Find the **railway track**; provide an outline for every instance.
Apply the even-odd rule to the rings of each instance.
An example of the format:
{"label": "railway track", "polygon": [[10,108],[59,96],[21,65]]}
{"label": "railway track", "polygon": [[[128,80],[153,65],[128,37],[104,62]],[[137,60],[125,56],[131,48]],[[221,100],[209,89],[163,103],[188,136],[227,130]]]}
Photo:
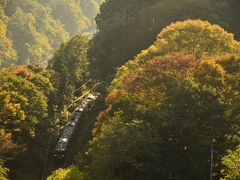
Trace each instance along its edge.
{"label": "railway track", "polygon": [[78,153],[84,153],[84,150],[87,149],[87,148],[92,137],[92,131],[94,127],[94,124],[99,113],[102,109],[99,101],[98,99],[95,103],[95,107],[94,105],[89,112],[83,117],[79,120],[81,121],[78,126],[75,134],[72,140],[71,145],[66,153],[64,161],[60,162],[56,162],[54,159],[54,149],[51,149],[48,154],[48,158],[47,158],[45,171],[43,175],[42,180],[45,180],[51,173],[57,169],[61,168],[65,168],[73,164],[74,160],[74,159]]}

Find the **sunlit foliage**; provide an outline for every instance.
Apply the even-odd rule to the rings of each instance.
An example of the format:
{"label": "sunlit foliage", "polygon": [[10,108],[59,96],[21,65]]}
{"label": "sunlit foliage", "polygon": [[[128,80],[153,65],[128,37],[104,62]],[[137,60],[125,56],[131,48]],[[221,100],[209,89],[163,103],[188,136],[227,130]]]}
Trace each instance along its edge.
{"label": "sunlit foliage", "polygon": [[86,179],[84,178],[82,173],[80,172],[76,166],[71,166],[65,169],[59,168],[61,169],[56,170],[52,175],[47,178],[47,180],[82,180]]}
{"label": "sunlit foliage", "polygon": [[39,63],[46,61],[51,49],[48,38],[44,35],[38,32],[35,26],[36,20],[35,16],[31,13],[25,13],[19,8],[17,8],[15,13],[13,14],[9,20],[8,27],[8,34],[13,41],[14,48],[16,49],[19,57],[18,62],[18,64],[23,64],[32,62]]}
{"label": "sunlit foliage", "polygon": [[7,180],[8,178],[8,172],[9,170],[5,167],[4,166],[2,160],[0,160],[0,179],[3,180]]}
{"label": "sunlit foliage", "polygon": [[[172,56],[158,57],[154,58],[132,70],[115,90],[111,91],[107,98],[108,108],[105,113],[98,120],[98,124],[92,144],[92,148],[89,151],[91,161],[88,170],[90,177],[94,179],[112,179],[116,178],[123,179],[130,177],[133,179],[165,179],[169,178],[184,179],[207,179],[209,175],[208,167],[210,146],[213,145],[218,152],[216,159],[216,164],[220,164],[220,159],[224,152],[226,147],[240,142],[232,141],[226,138],[228,135],[235,136],[239,130],[239,108],[240,99],[236,98],[240,92],[236,87],[240,70],[240,59],[231,55],[227,56],[197,59],[195,56],[173,55]],[[219,176],[219,167],[214,170]]]}
{"label": "sunlit foliage", "polygon": [[6,71],[0,72],[0,81],[1,99],[0,104],[1,108],[0,113],[1,123],[1,127],[11,131],[15,140],[22,142],[26,141],[29,137],[34,136],[35,125],[47,115],[47,99],[45,95],[32,83],[26,79],[13,74]]}
{"label": "sunlit foliage", "polygon": [[[2,0],[0,4],[5,12],[1,11],[1,18],[9,17],[9,23],[4,22],[4,27],[1,22],[1,38],[2,42],[0,51],[6,52],[0,54],[1,66],[4,67],[8,67],[14,64],[22,65],[32,63],[41,63],[46,65],[46,61],[52,57],[54,49],[58,48],[60,44],[65,42],[72,36],[85,32],[94,33],[96,28],[95,19],[96,14],[99,12],[99,8],[101,1],[97,2],[94,0],[88,1],[80,0],[52,0],[48,1],[42,0]],[[16,60],[16,55],[15,51],[19,54],[17,62]],[[12,49],[12,41],[14,50]]]}
{"label": "sunlit foliage", "polygon": [[[51,72],[38,65],[30,65],[28,66],[21,66],[8,69],[0,73],[0,119],[1,139],[0,158],[7,162],[8,168],[11,169],[9,175],[11,178],[22,179],[36,179],[38,175],[42,172],[42,164],[44,157],[44,153],[47,146],[49,136],[54,136],[57,131],[51,134],[54,123],[53,117],[54,115],[54,106],[51,98],[54,92],[53,84],[50,82]],[[33,169],[29,173],[29,168]]]}
{"label": "sunlit foliage", "polygon": [[233,38],[233,34],[228,33],[218,25],[212,25],[206,21],[196,20],[188,20],[186,21],[173,23],[162,30],[157,37],[155,43],[148,48],[137,55],[135,59],[129,61],[123,66],[119,70],[117,76],[112,83],[113,87],[117,85],[120,80],[126,76],[132,69],[140,64],[144,63],[153,57],[160,55],[164,55],[174,53],[190,54],[198,58],[205,56],[210,56],[219,55],[227,53],[236,53],[240,54],[240,43]]}
{"label": "sunlit foliage", "polygon": [[221,180],[236,180],[240,178],[240,147],[239,145],[235,151],[228,151],[228,153],[223,159],[222,157],[222,162],[225,167],[225,168],[222,172],[222,173],[224,176],[225,177]]}
{"label": "sunlit foliage", "polygon": [[0,68],[11,66],[12,64],[16,63],[16,53],[12,46],[12,42],[7,36],[7,28],[6,30],[7,22],[7,18],[4,13],[0,5],[0,43]]}
{"label": "sunlit foliage", "polygon": [[235,34],[235,38],[239,38],[239,31],[240,27],[239,20],[240,16],[239,12],[239,1],[237,0],[226,1],[212,0],[200,0],[202,1],[194,0],[146,0],[148,1],[140,0],[112,0],[110,1],[105,1],[101,7],[100,13],[97,17],[96,20],[99,31],[93,39],[91,48],[90,49],[90,55],[93,60],[93,67],[98,67],[98,73],[101,79],[109,79],[111,80],[116,71],[115,67],[119,67],[132,58],[142,50],[150,46],[159,32],[168,25],[174,22],[189,19],[200,19],[221,25],[226,30]]}
{"label": "sunlit foliage", "polygon": [[89,45],[89,37],[86,35],[82,35],[80,36],[76,36],[66,43],[61,45],[60,49],[55,52],[54,56],[49,63],[49,68],[55,71],[55,76],[53,77],[54,85],[56,89],[55,99],[55,103],[57,106],[58,112],[65,111],[68,105],[69,106],[73,99],[75,94],[75,90],[79,89],[77,94],[81,95],[82,91],[84,88],[83,84],[88,81],[89,75],[88,63],[87,53]]}

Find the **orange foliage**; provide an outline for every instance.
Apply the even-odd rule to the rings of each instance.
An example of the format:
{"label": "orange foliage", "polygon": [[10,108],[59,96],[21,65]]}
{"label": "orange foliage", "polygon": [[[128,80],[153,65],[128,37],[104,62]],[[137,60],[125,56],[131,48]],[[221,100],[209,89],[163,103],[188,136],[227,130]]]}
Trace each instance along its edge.
{"label": "orange foliage", "polygon": [[33,75],[33,73],[28,70],[26,66],[17,66],[19,67],[9,68],[9,72],[10,72],[15,75],[20,76],[24,78],[27,78],[28,79],[32,77]]}
{"label": "orange foliage", "polygon": [[[131,96],[135,100],[141,98],[141,94],[151,94],[151,89],[156,86],[160,89],[165,89],[164,87],[169,78],[173,77],[182,76],[187,76],[185,72],[189,70],[192,66],[198,62],[198,61],[195,57],[191,56],[176,54],[172,54],[172,55],[156,57],[144,64],[135,69],[131,72],[129,72],[129,75],[124,78],[119,86],[114,89],[111,89],[108,96],[106,100],[107,104],[111,104],[113,102],[118,98],[124,96]],[[149,85],[146,87],[146,83]]]}

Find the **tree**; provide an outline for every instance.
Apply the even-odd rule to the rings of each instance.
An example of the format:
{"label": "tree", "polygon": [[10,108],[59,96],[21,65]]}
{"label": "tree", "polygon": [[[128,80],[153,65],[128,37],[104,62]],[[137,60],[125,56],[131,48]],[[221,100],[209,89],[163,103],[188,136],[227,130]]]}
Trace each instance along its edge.
{"label": "tree", "polygon": [[10,0],[7,5],[6,10],[6,15],[11,16],[16,12],[16,8],[20,8],[24,13],[31,13],[31,15],[33,15],[36,20],[34,24],[35,29],[40,33],[48,38],[49,43],[50,43],[52,48],[57,48],[61,43],[66,41],[69,37],[69,35],[65,30],[63,25],[57,20],[52,16],[50,9],[46,6],[44,6],[39,3],[35,0],[20,0],[18,1]]}
{"label": "tree", "polygon": [[48,1],[44,0],[40,0],[40,2],[46,6],[51,7],[52,11],[52,13],[56,19],[58,19],[65,25],[65,29],[73,36],[78,34],[82,32],[87,32],[94,33],[96,29],[95,17],[99,11],[99,7],[103,0],[96,1],[94,0],[69,0],[65,1],[61,0],[62,1],[52,0]]}
{"label": "tree", "polygon": [[[54,81],[55,81],[54,85],[57,90],[55,97],[59,112],[63,110],[65,106],[69,106],[73,98],[75,90],[79,88],[89,79],[89,74],[87,52],[89,45],[88,43],[90,38],[86,35],[82,35],[73,37],[70,41],[66,43],[61,45],[60,49],[57,51],[52,59],[49,63],[49,68],[55,71],[56,73]],[[82,92],[76,94],[81,95]],[[84,90],[84,86],[82,89]]]}
{"label": "tree", "polygon": [[83,32],[87,31],[87,30],[91,24],[90,20],[88,18],[83,12],[79,4],[75,2],[75,0],[61,0],[59,1],[53,0],[49,2],[49,3],[52,9],[52,13],[54,17],[60,21],[64,26],[67,31],[72,36],[79,34]]}
{"label": "tree", "polygon": [[148,49],[144,50],[133,59],[128,62],[118,70],[117,76],[112,83],[113,87],[117,85],[121,80],[121,78],[124,78],[131,70],[139,65],[144,63],[155,56],[164,55],[175,53],[188,54],[193,55],[198,58],[205,56],[211,56],[224,54],[229,53],[240,53],[240,43],[233,38],[233,34],[228,33],[218,25],[212,25],[206,21],[196,20],[187,20],[185,21],[173,23],[162,30],[157,37],[156,41]]}
{"label": "tree", "polygon": [[0,129],[0,141],[1,139],[0,143],[1,147],[0,145],[0,158],[1,162],[3,160],[5,161],[11,159],[18,153],[20,153],[16,151],[19,150],[19,146],[17,144],[13,143],[12,138],[10,133],[5,133],[7,132],[3,129]]}
{"label": "tree", "polygon": [[0,159],[0,178],[3,180],[7,180],[8,178],[8,171],[9,171],[5,166],[4,168],[3,163]]}
{"label": "tree", "polygon": [[240,53],[240,43],[234,40],[234,35],[226,32],[220,26],[216,25],[212,25],[206,21],[196,20],[186,20],[188,21],[174,23],[163,29],[158,36],[156,41],[154,45],[157,50],[155,51],[159,51],[159,54],[169,54],[173,52],[177,52],[185,54],[192,54],[197,57],[214,55],[228,53]]}
{"label": "tree", "polygon": [[[104,113],[99,116],[92,144],[87,156],[90,162],[85,166],[87,174],[92,178],[101,179],[124,179],[129,176],[132,179],[166,179],[170,178],[179,179],[207,179],[209,176],[209,154],[211,144],[219,152],[215,157],[216,166],[220,164],[220,160],[226,148],[240,143],[239,141],[231,142],[225,137],[236,136],[239,131],[239,117],[238,113],[240,100],[239,98],[233,98],[235,93],[239,94],[239,89],[232,88],[237,84],[237,80],[240,72],[239,65],[240,62],[238,57],[224,56],[198,59],[194,56],[176,55],[168,55],[154,58],[136,67],[124,78],[116,89],[110,89],[109,94],[106,100],[108,106]],[[218,178],[220,175],[220,170],[217,166],[215,170]],[[232,76],[236,78],[229,78]]]}
{"label": "tree", "polygon": [[7,22],[7,18],[4,13],[0,5],[0,42],[1,40],[0,49],[0,68],[6,67],[10,66],[16,62],[16,58],[17,56],[15,51],[12,46],[12,41],[8,38],[6,33],[7,29],[6,30]]}
{"label": "tree", "polygon": [[222,162],[225,167],[222,171],[222,173],[224,176],[223,180],[236,180],[240,178],[240,146],[238,146],[235,151],[231,151],[229,150],[227,155],[226,156],[222,158]]}
{"label": "tree", "polygon": [[[101,79],[109,79],[111,81],[116,71],[116,69],[132,58],[142,50],[150,46],[159,32],[165,27],[173,22],[186,20],[187,19],[199,19],[206,20],[212,23],[218,24],[228,31],[234,33],[237,39],[239,38],[239,28],[235,27],[239,25],[238,21],[239,17],[239,3],[235,0],[234,1],[205,0],[201,1],[191,0],[184,0],[180,1],[174,0],[150,0],[146,1],[140,0],[122,0],[121,2],[116,0],[112,0],[110,1],[105,1],[102,5],[99,14],[96,19],[97,26],[99,30],[93,39],[89,54],[92,61],[92,67],[98,67],[97,72]],[[223,2],[226,4],[219,8],[219,4]]]}
{"label": "tree", "polygon": [[30,13],[25,13],[19,8],[17,8],[16,12],[13,14],[9,20],[8,27],[8,34],[13,41],[14,48],[16,49],[19,56],[18,60],[18,64],[22,64],[31,62],[40,63],[44,63],[48,58],[51,48],[47,37],[41,33],[37,32],[36,27],[33,25],[37,22],[36,21],[35,17]]}
{"label": "tree", "polygon": [[[8,168],[11,169],[9,174],[10,178],[23,179],[37,179],[42,172],[42,166],[44,161],[46,148],[48,148],[48,142],[52,146],[53,141],[51,142],[47,139],[54,139],[58,132],[57,130],[53,131],[52,130],[55,126],[54,112],[55,112],[54,106],[52,101],[54,90],[53,86],[49,80],[52,74],[44,68],[38,65],[30,65],[28,66],[23,66],[11,68],[1,72],[0,75],[0,120],[0,129],[5,129],[5,134],[0,131],[0,136],[1,140],[0,147],[0,157],[7,162]],[[18,143],[16,150],[11,146],[11,142]],[[29,172],[29,168],[33,168],[31,172]]]}
{"label": "tree", "polygon": [[6,71],[0,72],[0,81],[1,99],[0,104],[1,108],[0,112],[1,126],[12,133],[14,140],[20,143],[27,143],[30,137],[34,136],[36,124],[40,122],[47,114],[47,99],[45,95],[40,91],[38,89],[35,85],[27,80],[12,74]]}
{"label": "tree", "polygon": [[102,2],[97,2],[94,0],[80,0],[80,6],[82,9],[84,13],[89,19],[91,23],[91,24],[88,29],[89,32],[94,32],[96,30],[96,26],[95,19],[96,16],[99,12],[99,7],[101,3]]}
{"label": "tree", "polygon": [[47,178],[47,180],[56,180],[54,179],[63,180],[83,180],[84,178],[83,179],[83,174],[80,172],[76,166],[71,166],[65,169],[59,168],[61,169],[56,170],[52,175]]}

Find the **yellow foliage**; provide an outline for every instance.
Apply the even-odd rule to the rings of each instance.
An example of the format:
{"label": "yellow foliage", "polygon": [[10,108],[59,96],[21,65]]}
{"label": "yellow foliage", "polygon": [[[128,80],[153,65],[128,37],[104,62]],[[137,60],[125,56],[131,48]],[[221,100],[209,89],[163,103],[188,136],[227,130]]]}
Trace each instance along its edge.
{"label": "yellow foliage", "polygon": [[47,178],[47,180],[83,180],[84,178],[83,179],[83,174],[80,172],[76,166],[71,166],[65,169],[61,168],[55,171],[52,175]]}
{"label": "yellow foliage", "polygon": [[154,57],[177,53],[188,55],[192,55],[199,59],[202,57],[222,55],[230,53],[236,54],[240,54],[240,42],[234,40],[233,34],[226,32],[224,29],[217,25],[213,25],[206,21],[196,20],[187,20],[185,21],[173,23],[162,30],[157,37],[155,43],[148,48],[149,49],[144,50],[133,59],[128,61],[125,65],[120,68],[119,69],[115,79],[113,81],[110,89],[111,91],[119,85],[132,71],[134,69],[145,63],[149,60],[154,58]]}

